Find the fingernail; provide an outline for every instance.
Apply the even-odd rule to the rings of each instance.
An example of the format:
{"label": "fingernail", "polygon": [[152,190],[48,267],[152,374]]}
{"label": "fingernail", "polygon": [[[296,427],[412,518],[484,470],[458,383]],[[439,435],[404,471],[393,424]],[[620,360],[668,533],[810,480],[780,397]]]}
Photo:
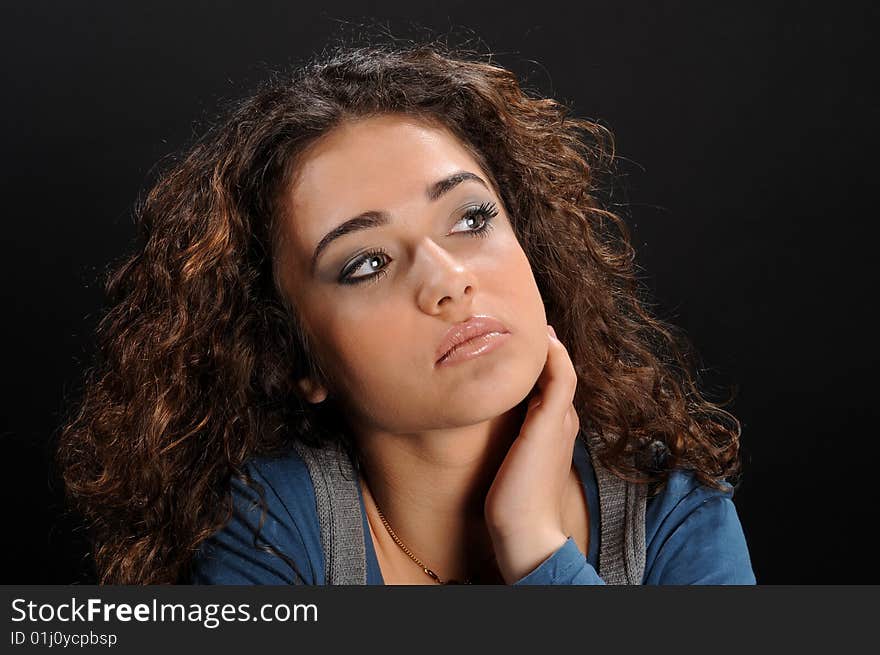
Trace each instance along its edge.
{"label": "fingernail", "polygon": [[548,329],[551,335],[555,338],[557,337],[556,333],[554,329],[551,325],[548,325]]}

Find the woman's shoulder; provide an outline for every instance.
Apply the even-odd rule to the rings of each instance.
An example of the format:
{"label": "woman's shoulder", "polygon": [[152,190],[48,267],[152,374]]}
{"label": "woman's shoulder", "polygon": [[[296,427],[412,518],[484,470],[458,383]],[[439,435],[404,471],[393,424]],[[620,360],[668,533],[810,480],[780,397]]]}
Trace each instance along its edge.
{"label": "woman's shoulder", "polygon": [[[252,514],[260,511],[260,488],[265,503],[266,509],[272,520],[310,536],[319,537],[319,530],[315,490],[307,465],[295,448],[289,447],[280,453],[254,456],[245,463],[244,470],[254,483],[234,477],[231,481],[233,497],[237,510]],[[259,507],[254,507],[256,501]]]}
{"label": "woman's shoulder", "polygon": [[277,454],[256,456],[249,459],[243,468],[250,481],[233,476],[229,483],[234,512],[229,521],[202,544],[194,563],[193,581],[202,584],[320,584],[323,576],[323,557],[314,488],[307,466],[293,447]]}
{"label": "woman's shoulder", "polygon": [[[253,456],[247,460],[243,468],[245,473],[265,488],[267,492],[266,499],[291,509],[298,506],[313,507],[315,499],[314,487],[306,463],[294,447],[290,446],[277,453]],[[233,477],[233,487],[241,488],[246,485],[240,479]]]}
{"label": "woman's shoulder", "polygon": [[662,498],[668,502],[676,502],[686,499],[692,501],[703,500],[713,497],[725,497],[733,499],[734,487],[728,481],[721,481],[724,491],[705,484],[699,478],[694,470],[682,468],[675,468],[670,470],[665,484],[660,492],[655,498]]}
{"label": "woman's shoulder", "polygon": [[[723,505],[728,502],[732,504],[735,488],[729,483],[722,480],[723,490],[704,484],[692,469],[675,468],[670,471],[665,482],[660,491],[648,499],[646,510],[647,525],[650,533],[652,524],[655,529],[666,523],[668,528],[670,521],[683,521],[695,511],[706,505]],[[650,534],[645,536],[650,539]]]}
{"label": "woman's shoulder", "polygon": [[658,494],[649,499],[646,508],[646,583],[681,584],[755,584],[744,532],[733,500],[734,486],[725,481],[721,490],[703,483],[692,470],[674,469],[669,473],[666,483]]}

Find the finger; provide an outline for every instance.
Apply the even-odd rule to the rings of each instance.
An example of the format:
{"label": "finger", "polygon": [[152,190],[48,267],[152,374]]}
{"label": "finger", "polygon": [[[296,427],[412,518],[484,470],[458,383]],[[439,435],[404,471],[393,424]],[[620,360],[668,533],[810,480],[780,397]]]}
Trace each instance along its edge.
{"label": "finger", "polygon": [[548,351],[548,358],[536,387],[539,387],[538,394],[531,402],[523,424],[522,435],[526,441],[535,442],[538,448],[537,443],[556,443],[560,448],[569,441],[573,443],[579,424],[575,428],[577,417],[573,405],[573,397],[577,382],[576,372],[562,344],[551,339]]}
{"label": "finger", "polygon": [[572,437],[578,433],[580,425],[579,417],[573,404],[571,404],[566,415],[564,426],[564,429],[567,436]]}
{"label": "finger", "polygon": [[543,413],[554,414],[561,419],[573,400],[577,384],[577,375],[566,348],[556,337],[548,335],[549,342],[547,359],[544,367],[535,385],[539,390],[540,404],[535,407]]}

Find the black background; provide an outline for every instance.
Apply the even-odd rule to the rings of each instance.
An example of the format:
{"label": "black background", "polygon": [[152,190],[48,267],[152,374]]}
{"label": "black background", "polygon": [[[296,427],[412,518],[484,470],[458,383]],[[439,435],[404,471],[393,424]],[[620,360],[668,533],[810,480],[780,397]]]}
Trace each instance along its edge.
{"label": "black background", "polygon": [[759,583],[878,583],[880,576],[873,565],[877,462],[875,268],[877,143],[874,53],[868,52],[877,12],[869,3],[761,2],[749,7],[739,3],[674,2],[480,3],[448,1],[438,5],[381,2],[296,3],[292,2],[4,3],[1,29],[3,134],[2,383],[3,584],[92,582],[82,538],[61,511],[60,490],[48,471],[49,444],[66,404],[75,398],[102,306],[101,271],[128,249],[135,233],[130,208],[157,161],[185,146],[224,100],[241,96],[270,70],[293,65],[340,34],[377,33],[386,24],[397,37],[453,33],[478,38],[532,88],[570,104],[577,115],[600,119],[615,132],[621,161],[621,196],[645,282],[652,289],[661,316],[683,327],[703,356],[706,391],[715,400],[736,388],[732,411],[743,423],[744,479],[735,497]]}

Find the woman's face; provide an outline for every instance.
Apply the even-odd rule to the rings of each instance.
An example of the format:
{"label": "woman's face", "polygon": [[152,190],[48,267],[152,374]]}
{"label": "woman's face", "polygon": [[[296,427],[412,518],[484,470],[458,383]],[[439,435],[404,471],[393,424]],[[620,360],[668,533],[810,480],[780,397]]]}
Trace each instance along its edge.
{"label": "woman's face", "polygon": [[[544,306],[529,263],[488,175],[451,132],[413,118],[395,114],[355,120],[336,128],[309,147],[297,161],[295,173],[285,199],[284,243],[279,260],[283,288],[297,311],[329,380],[329,392],[337,395],[348,413],[347,420],[368,429],[404,433],[472,425],[498,416],[519,404],[532,390],[546,360],[548,344]],[[437,366],[437,349],[450,327],[475,315],[488,315],[502,322],[509,333],[493,351],[452,365]],[[355,216],[368,228],[350,229],[328,242],[324,237]],[[322,387],[301,385],[313,401],[323,398]]]}

